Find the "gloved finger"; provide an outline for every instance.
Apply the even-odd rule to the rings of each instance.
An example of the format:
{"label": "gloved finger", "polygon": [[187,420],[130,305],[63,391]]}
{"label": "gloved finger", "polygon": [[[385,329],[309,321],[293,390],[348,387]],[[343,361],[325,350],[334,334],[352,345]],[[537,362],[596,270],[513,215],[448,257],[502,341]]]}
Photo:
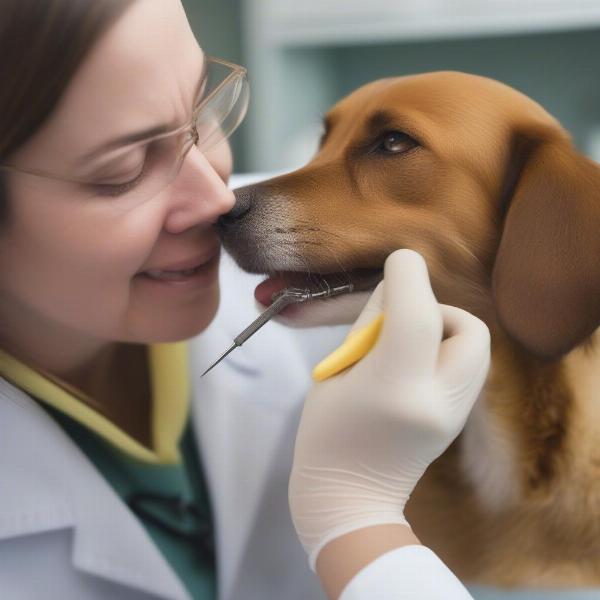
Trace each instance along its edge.
{"label": "gloved finger", "polygon": [[443,320],[446,339],[441,343],[438,359],[437,370],[439,380],[451,388],[464,388],[480,376],[482,369],[489,367],[490,353],[490,333],[485,323],[465,310],[452,306],[440,305]]}
{"label": "gloved finger", "polygon": [[364,327],[370,323],[376,318],[383,313],[383,291],[384,281],[380,282],[372,293],[356,321],[354,323],[349,332],[349,335],[358,330]]}
{"label": "gloved finger", "polygon": [[395,374],[414,375],[433,374],[436,365],[438,353],[443,331],[443,324],[440,307],[433,293],[425,261],[419,253],[407,248],[393,252],[387,259],[384,266],[384,284],[383,293],[385,320],[376,350],[379,354],[378,359],[386,371],[394,369]]}

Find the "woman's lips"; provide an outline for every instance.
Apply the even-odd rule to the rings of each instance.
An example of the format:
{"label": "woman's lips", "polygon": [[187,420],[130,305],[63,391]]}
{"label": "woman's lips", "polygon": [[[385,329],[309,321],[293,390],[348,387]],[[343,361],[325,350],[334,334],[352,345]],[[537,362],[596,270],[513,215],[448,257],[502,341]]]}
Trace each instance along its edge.
{"label": "woman's lips", "polygon": [[192,269],[199,267],[209,262],[220,250],[220,245],[208,251],[193,257],[165,262],[164,266],[156,266],[144,269],[139,273],[144,273],[160,271],[174,272]]}
{"label": "woman's lips", "polygon": [[218,275],[218,265],[221,251],[217,250],[210,257],[199,260],[195,259],[191,268],[175,270],[167,269],[149,269],[136,274],[135,278],[161,288],[174,288],[183,289],[200,287],[205,287],[212,284]]}

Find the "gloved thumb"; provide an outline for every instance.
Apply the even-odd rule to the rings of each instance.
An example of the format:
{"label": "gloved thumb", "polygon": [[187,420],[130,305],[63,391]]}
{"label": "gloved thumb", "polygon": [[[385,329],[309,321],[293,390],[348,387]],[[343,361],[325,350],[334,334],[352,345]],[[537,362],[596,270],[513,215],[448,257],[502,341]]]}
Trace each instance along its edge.
{"label": "gloved thumb", "polygon": [[383,313],[383,291],[384,281],[380,282],[372,293],[363,309],[351,328],[348,335],[368,325]]}
{"label": "gloved thumb", "polygon": [[379,361],[384,370],[400,376],[433,376],[443,331],[443,325],[441,311],[432,289],[426,262],[418,252],[408,249],[400,249],[389,255],[384,265],[385,283],[383,298],[385,320],[377,347],[374,351],[380,352]]}

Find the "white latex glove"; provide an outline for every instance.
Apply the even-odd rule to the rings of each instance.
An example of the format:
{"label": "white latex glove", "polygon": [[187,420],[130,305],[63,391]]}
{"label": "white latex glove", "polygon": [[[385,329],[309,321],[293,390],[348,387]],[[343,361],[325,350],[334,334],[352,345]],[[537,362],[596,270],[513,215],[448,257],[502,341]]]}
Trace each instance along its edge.
{"label": "white latex glove", "polygon": [[490,337],[486,324],[460,308],[438,304],[432,291],[425,261],[416,251],[403,249],[392,253],[385,262],[384,279],[373,293],[353,329],[366,325],[383,312],[384,324],[376,344],[364,358],[347,370],[314,386],[306,399],[296,440],[294,459],[289,486],[289,497],[292,520],[314,571],[318,553],[329,541],[351,531],[376,524],[407,523],[402,512],[412,491],[430,463],[440,456],[461,431],[485,381],[490,362]]}

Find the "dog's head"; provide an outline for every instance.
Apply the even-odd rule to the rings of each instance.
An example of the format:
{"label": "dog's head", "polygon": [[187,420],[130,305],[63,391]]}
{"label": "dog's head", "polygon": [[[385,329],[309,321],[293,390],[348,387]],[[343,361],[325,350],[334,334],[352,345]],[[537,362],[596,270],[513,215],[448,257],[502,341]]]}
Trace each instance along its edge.
{"label": "dog's head", "polygon": [[[576,151],[562,126],[532,99],[501,83],[487,78],[455,72],[438,72],[376,81],[364,86],[338,103],[328,112],[319,151],[308,165],[292,173],[236,191],[237,207],[220,221],[224,245],[244,269],[271,275],[254,294],[264,304],[282,286],[304,284],[318,273],[335,282],[354,280],[357,290],[372,289],[380,277],[385,258],[397,248],[411,248],[424,255],[437,301],[462,307],[489,322],[497,320],[512,338],[536,356],[550,358],[562,355],[586,338],[600,324],[600,167]],[[333,322],[336,314],[352,320],[365,300],[364,293],[310,304],[298,312],[304,322]]]}

